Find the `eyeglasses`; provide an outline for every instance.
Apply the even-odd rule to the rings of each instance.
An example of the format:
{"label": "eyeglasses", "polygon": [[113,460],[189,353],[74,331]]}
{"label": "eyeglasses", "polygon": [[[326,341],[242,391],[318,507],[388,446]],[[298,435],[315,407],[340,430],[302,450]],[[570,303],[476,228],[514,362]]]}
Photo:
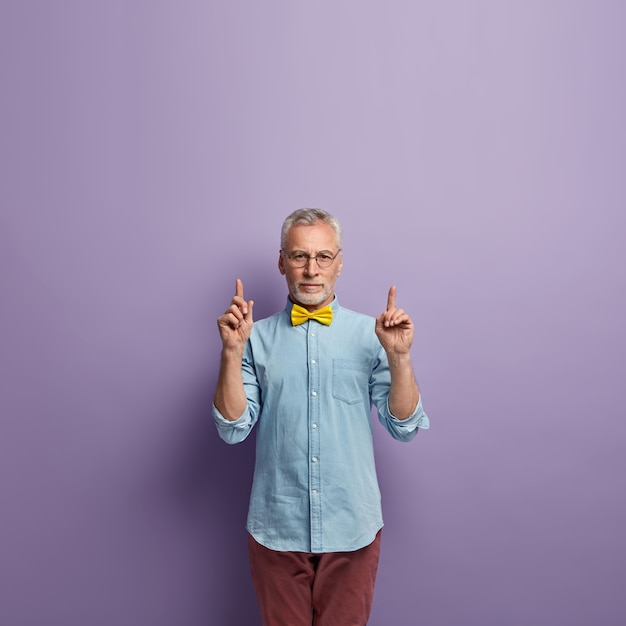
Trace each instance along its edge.
{"label": "eyeglasses", "polygon": [[311,259],[315,259],[315,260],[320,268],[325,269],[331,266],[341,251],[340,248],[334,256],[331,251],[323,251],[319,252],[314,256],[310,256],[301,251],[296,251],[289,253],[284,250],[280,250],[288,259],[292,267],[299,268],[306,267]]}

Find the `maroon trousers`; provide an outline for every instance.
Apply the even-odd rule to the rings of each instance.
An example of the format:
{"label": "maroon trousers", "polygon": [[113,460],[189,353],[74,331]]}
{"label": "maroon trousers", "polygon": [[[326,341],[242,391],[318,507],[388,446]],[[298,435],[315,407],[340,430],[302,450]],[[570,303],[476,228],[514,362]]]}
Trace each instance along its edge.
{"label": "maroon trousers", "polygon": [[286,552],[270,550],[257,542],[248,534],[249,557],[252,579],[261,613],[263,626],[366,626],[370,614],[380,550],[381,532],[379,531],[373,543],[359,550],[351,552],[335,552],[318,554],[303,552]]}

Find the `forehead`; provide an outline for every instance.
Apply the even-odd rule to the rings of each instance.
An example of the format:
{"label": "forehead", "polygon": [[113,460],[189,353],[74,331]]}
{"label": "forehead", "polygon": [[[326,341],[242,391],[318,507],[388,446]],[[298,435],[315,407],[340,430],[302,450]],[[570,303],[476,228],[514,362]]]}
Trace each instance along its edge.
{"label": "forehead", "polygon": [[317,252],[323,250],[335,251],[337,247],[337,240],[335,232],[331,226],[323,222],[317,222],[312,225],[298,224],[291,227],[287,234],[286,240],[288,250],[301,250],[307,252]]}

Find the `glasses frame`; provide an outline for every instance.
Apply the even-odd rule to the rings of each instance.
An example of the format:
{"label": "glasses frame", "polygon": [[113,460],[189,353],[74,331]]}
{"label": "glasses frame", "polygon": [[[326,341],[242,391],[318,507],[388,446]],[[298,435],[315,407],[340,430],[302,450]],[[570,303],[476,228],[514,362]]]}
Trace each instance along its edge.
{"label": "glasses frame", "polygon": [[[297,251],[290,253],[283,249],[281,249],[281,253],[288,259],[292,267],[299,268],[307,267],[310,262],[313,258],[320,269],[329,269],[334,263],[336,258],[342,251],[341,247],[332,257],[331,262],[327,266],[323,266],[320,264],[319,255],[324,254],[325,255],[331,251],[322,251],[313,256],[308,255],[301,251]],[[304,263],[297,264],[293,257],[295,255],[303,255],[305,259]]]}

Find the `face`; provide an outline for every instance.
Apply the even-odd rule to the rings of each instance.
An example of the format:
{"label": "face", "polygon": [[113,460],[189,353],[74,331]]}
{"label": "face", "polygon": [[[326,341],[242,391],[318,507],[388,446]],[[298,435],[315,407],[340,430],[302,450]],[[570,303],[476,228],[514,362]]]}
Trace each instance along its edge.
{"label": "face", "polygon": [[[289,258],[282,252],[279,256],[278,266],[280,273],[286,277],[291,300],[296,303],[311,311],[327,305],[334,299],[335,284],[342,268],[342,254],[340,251],[333,263],[327,268],[320,268],[315,259],[311,258],[304,267],[297,268],[292,265]],[[339,248],[335,233],[331,226],[322,222],[318,222],[312,225],[306,225],[300,224],[292,226],[288,232],[286,242],[286,252],[290,254],[301,251],[310,257],[315,257],[319,252],[330,252],[333,257],[338,252]]]}

